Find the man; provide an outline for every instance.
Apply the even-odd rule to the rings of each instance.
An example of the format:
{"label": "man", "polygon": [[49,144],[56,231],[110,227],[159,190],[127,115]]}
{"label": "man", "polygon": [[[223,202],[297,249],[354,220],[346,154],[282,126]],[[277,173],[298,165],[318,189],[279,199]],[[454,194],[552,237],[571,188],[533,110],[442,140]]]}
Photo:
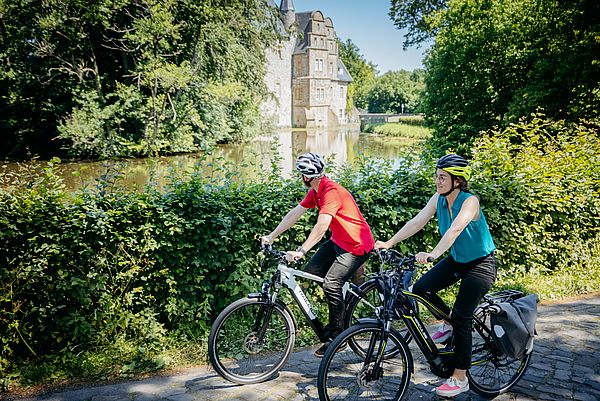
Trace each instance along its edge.
{"label": "man", "polygon": [[306,265],[305,271],[324,278],[323,288],[329,307],[329,322],[326,328],[325,343],[314,353],[318,357],[322,357],[326,349],[334,338],[342,331],[343,327],[345,306],[342,291],[343,284],[351,278],[367,260],[374,245],[374,240],[369,226],[360,211],[352,195],[344,188],[324,175],[325,163],[320,155],[313,153],[305,153],[296,160],[296,168],[300,173],[304,185],[310,188],[305,197],[296,207],[289,211],[276,228],[268,235],[262,238],[263,244],[270,244],[281,234],[293,226],[307,210],[316,207],[319,211],[318,219],[307,239],[296,251],[288,251],[286,255],[288,261],[295,261],[304,257],[306,253],[322,239],[329,227],[331,231],[331,238],[323,243]]}

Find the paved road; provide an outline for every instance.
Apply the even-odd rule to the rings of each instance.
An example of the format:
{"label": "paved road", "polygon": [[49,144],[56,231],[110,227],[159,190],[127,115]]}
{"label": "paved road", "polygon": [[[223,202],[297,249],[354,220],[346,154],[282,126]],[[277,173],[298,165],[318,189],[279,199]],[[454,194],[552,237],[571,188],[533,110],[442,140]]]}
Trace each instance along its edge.
{"label": "paved road", "polygon": [[[501,401],[553,400],[600,401],[600,295],[560,303],[540,305],[534,355],[530,366],[522,380],[511,391],[496,398]],[[172,376],[151,378],[143,380],[61,392],[20,400],[27,401],[220,401],[318,401],[316,382],[319,360],[312,355],[312,349],[294,353],[278,377],[270,381],[255,385],[238,386],[221,379],[214,371],[207,367],[192,369]],[[410,401],[439,399],[430,391],[442,381],[431,374],[422,359],[417,359],[415,354],[415,375],[405,400]],[[455,397],[459,401],[483,399],[472,392]]]}

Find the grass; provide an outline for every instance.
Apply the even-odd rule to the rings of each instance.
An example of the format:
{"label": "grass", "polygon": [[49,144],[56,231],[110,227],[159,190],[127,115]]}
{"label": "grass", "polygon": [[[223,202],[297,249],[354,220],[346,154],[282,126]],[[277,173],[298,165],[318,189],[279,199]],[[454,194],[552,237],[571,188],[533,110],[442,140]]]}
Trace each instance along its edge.
{"label": "grass", "polygon": [[396,137],[417,139],[421,139],[425,140],[431,136],[431,130],[421,125],[417,125],[413,123],[403,122],[396,122],[398,123],[367,124],[361,129],[364,132],[381,136],[392,137]]}

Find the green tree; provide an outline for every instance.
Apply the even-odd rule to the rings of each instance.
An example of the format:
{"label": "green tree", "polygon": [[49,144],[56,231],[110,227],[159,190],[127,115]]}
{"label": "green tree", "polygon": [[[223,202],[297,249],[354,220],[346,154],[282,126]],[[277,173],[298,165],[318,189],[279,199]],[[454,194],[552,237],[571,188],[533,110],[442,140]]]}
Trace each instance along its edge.
{"label": "green tree", "polygon": [[414,46],[418,46],[424,42],[433,38],[439,29],[435,22],[435,17],[436,13],[446,8],[447,0],[391,0],[391,3],[389,15],[397,29],[406,29],[405,39],[402,46],[405,50],[409,47]]}
{"label": "green tree", "polygon": [[282,36],[276,24],[278,15],[266,0],[244,0],[200,2],[192,0],[50,0],[31,4],[26,0],[0,0],[0,99],[0,127],[8,145],[0,150],[0,156],[26,157],[28,151],[46,156],[58,153],[61,148],[70,150],[69,154],[79,157],[164,153],[193,150],[220,141],[238,140],[250,137],[257,130],[256,106],[266,92],[263,81],[265,66],[264,49],[273,44]]}
{"label": "green tree", "polygon": [[493,1],[459,0],[448,3],[447,9],[434,12],[429,20],[437,33],[434,44],[425,62],[427,72],[424,111],[434,130],[433,145],[438,148],[446,148],[448,143],[458,151],[468,152],[473,139],[482,131],[498,125],[504,126],[541,108],[551,118],[564,118],[570,120],[598,117],[600,110],[600,35],[600,3],[593,1],[583,0],[572,2],[563,2],[556,0],[527,0]]}
{"label": "green tree", "polygon": [[376,113],[411,113],[420,111],[421,94],[425,87],[424,82],[425,74],[423,70],[416,70],[412,72],[404,70],[398,71],[390,71],[377,78],[376,82],[367,94],[367,100],[369,108],[369,112]]}
{"label": "green tree", "polygon": [[368,109],[368,103],[367,96],[370,89],[374,85],[377,73],[376,66],[371,62],[367,61],[361,53],[359,48],[348,38],[345,43],[338,39],[338,47],[339,55],[354,81],[348,87],[348,109],[351,109],[354,105],[359,108],[364,109]]}

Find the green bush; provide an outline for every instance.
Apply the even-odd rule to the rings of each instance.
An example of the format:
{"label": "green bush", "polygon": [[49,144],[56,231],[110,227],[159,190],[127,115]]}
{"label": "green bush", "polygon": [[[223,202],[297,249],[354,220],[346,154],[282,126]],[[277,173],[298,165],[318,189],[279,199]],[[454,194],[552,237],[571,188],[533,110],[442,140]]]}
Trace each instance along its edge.
{"label": "green bush", "polygon": [[[598,273],[597,253],[598,249],[595,245],[600,235],[600,148],[597,122],[570,123],[548,120],[540,115],[534,115],[530,122],[523,119],[501,131],[490,131],[475,145],[473,159],[475,190],[482,198],[495,241],[499,244],[499,254],[504,266],[504,273],[514,279],[525,274],[538,276],[559,274],[564,275],[585,271],[592,275]],[[585,292],[591,288],[562,288],[565,294]],[[559,287],[550,291],[560,291]]]}
{"label": "green bush", "polygon": [[[296,180],[281,180],[276,173],[259,182],[239,184],[231,180],[232,172],[219,180],[200,179],[198,172],[188,177],[173,177],[173,182],[163,193],[150,186],[142,194],[117,187],[110,176],[104,177],[94,189],[67,196],[51,162],[42,178],[31,181],[21,177],[0,175],[0,355],[0,378],[20,374],[20,383],[65,379],[70,375],[100,378],[158,369],[169,363],[165,353],[188,345],[201,354],[212,319],[232,301],[256,289],[273,268],[260,263],[258,238],[273,229],[283,215],[303,197],[306,189]],[[521,122],[501,131],[491,131],[475,146],[473,190],[479,196],[499,252],[500,272],[497,287],[515,286],[540,293],[544,299],[600,290],[599,248],[600,204],[598,125],[593,123],[570,124],[537,118],[529,122]],[[409,153],[397,169],[387,162],[365,159],[335,169],[330,174],[353,193],[376,238],[387,239],[422,208],[433,193],[433,162]],[[397,246],[404,253],[431,249],[440,238],[433,220],[419,234]],[[313,210],[280,238],[279,247],[293,249],[307,236],[317,217]],[[301,326],[299,344],[309,343],[315,339]],[[320,289],[313,288],[309,295],[321,301]],[[117,356],[114,360],[99,355]]]}

